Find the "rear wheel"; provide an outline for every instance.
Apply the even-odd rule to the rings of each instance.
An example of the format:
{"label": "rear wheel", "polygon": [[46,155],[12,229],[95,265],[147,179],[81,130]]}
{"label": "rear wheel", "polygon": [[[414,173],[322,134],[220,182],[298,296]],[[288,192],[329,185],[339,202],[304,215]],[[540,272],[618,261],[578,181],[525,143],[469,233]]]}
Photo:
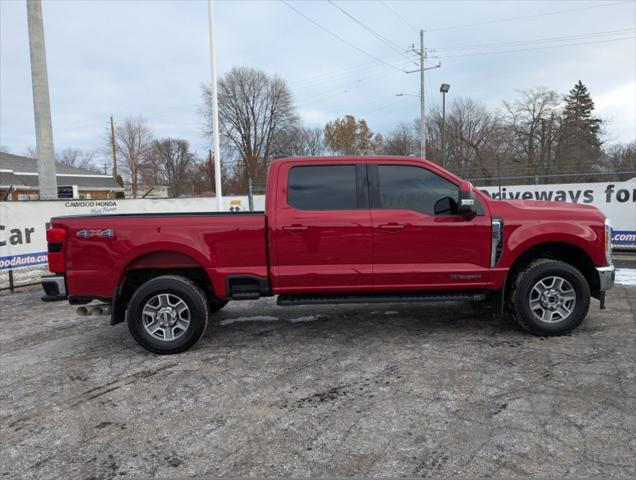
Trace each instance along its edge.
{"label": "rear wheel", "polygon": [[171,354],[183,352],[196,343],[206,330],[208,313],[206,298],[202,290],[192,281],[184,277],[167,275],[155,278],[145,283],[135,291],[128,306],[127,315],[127,324],[134,339],[147,350],[159,354]]}
{"label": "rear wheel", "polygon": [[569,333],[583,321],[588,312],[590,300],[590,292],[588,283],[580,271],[567,263],[548,259],[539,259],[531,263],[517,275],[513,281],[508,299],[508,309],[515,320],[525,329],[531,333],[542,336],[555,336]]}

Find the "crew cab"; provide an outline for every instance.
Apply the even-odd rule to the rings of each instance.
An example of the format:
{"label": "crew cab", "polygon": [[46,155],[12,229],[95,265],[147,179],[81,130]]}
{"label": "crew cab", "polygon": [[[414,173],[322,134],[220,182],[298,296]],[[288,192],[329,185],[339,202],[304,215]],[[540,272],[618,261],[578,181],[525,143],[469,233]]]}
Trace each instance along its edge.
{"label": "crew cab", "polygon": [[53,217],[47,234],[50,275],[42,278],[46,301],[67,300],[72,304],[86,304],[96,299],[111,305],[111,324],[126,321],[133,338],[147,350],[164,355],[188,350],[204,334],[209,314],[222,308],[230,300],[250,300],[276,295],[279,305],[386,302],[467,301],[493,300],[498,316],[506,310],[526,331],[540,336],[564,335],[578,326],[587,314],[591,296],[600,300],[603,308],[605,291],[614,285],[614,268],[611,262],[611,224],[598,209],[590,206],[534,201],[495,201],[465,181],[433,163],[413,157],[339,157],[288,158],[273,160],[268,173],[265,212],[164,213]]}

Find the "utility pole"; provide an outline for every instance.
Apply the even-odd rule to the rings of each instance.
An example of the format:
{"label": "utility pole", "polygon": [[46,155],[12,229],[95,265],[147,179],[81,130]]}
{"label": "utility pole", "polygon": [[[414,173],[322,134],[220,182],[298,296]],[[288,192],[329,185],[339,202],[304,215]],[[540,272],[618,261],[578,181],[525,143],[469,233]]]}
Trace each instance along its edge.
{"label": "utility pole", "polygon": [[56,172],[54,153],[52,127],[48,81],[41,0],[26,0],[31,69],[37,154],[39,195],[41,199],[58,199]]}
{"label": "utility pole", "polygon": [[442,116],[441,142],[441,161],[442,167],[445,167],[445,120],[446,122],[445,115],[445,97],[446,93],[444,91],[443,95]]}
{"label": "utility pole", "polygon": [[427,58],[427,52],[425,48],[424,37],[424,30],[420,30],[420,46],[419,51],[412,48],[411,52],[415,53],[419,58],[419,62],[420,68],[405,72],[408,73],[413,73],[420,72],[420,144],[421,152],[420,157],[425,160],[426,154],[426,132],[425,109],[425,71],[441,67],[441,62],[434,66],[430,67],[425,67],[425,62]]}
{"label": "utility pole", "polygon": [[208,10],[211,70],[211,89],[212,105],[213,139],[215,158],[215,193],[217,200],[217,207],[218,211],[222,210],[221,168],[220,167],[221,157],[220,152],[218,102],[216,71],[215,36],[215,31],[213,5],[212,0],[208,0]]}
{"label": "utility pole", "polygon": [[112,175],[115,180],[116,180],[118,176],[117,167],[116,144],[114,123],[112,113],[110,119],[111,140],[112,152],[112,158],[113,162]]}
{"label": "utility pole", "polygon": [[248,176],[248,196],[249,210],[250,212],[254,211],[253,189],[253,185],[252,178]]}
{"label": "utility pole", "polygon": [[424,47],[424,32],[421,28],[420,33],[420,125],[421,133],[420,137],[421,149],[421,158],[426,160],[426,156],[425,115],[425,65],[426,53]]}
{"label": "utility pole", "polygon": [[212,151],[213,150],[209,149],[208,154],[208,168],[210,180],[210,185],[211,191],[215,189],[214,171],[213,160]]}
{"label": "utility pole", "polygon": [[445,115],[446,106],[445,97],[448,92],[450,88],[450,85],[446,83],[442,83],[440,87],[440,91],[442,94],[442,117],[441,140],[441,163],[442,167],[445,167],[445,133],[446,113]]}

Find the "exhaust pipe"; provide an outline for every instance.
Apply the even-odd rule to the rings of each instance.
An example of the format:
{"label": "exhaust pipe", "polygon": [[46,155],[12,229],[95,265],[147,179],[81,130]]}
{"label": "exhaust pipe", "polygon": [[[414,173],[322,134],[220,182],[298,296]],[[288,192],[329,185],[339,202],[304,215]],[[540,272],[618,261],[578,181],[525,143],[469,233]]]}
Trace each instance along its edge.
{"label": "exhaust pipe", "polygon": [[76,309],[76,314],[80,316],[96,316],[107,315],[111,313],[111,306],[107,304],[101,304],[97,305],[81,306]]}

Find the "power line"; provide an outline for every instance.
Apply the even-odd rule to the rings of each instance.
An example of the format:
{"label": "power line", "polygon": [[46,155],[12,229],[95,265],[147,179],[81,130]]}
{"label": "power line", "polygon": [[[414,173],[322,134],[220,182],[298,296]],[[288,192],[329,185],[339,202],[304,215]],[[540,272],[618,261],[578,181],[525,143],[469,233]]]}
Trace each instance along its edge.
{"label": "power line", "polygon": [[553,45],[521,49],[514,49],[497,51],[469,53],[463,54],[457,54],[443,55],[439,58],[463,57],[472,56],[477,56],[512,53],[523,52],[528,51],[550,49],[567,47],[584,45],[608,43],[636,38],[636,36],[629,36],[625,37],[613,39],[595,41],[574,43],[562,45]]}
{"label": "power line", "polygon": [[383,0],[379,0],[379,4],[380,3],[389,10],[397,17],[408,26],[414,30],[419,32],[419,29],[412,24],[405,18],[396,10]]}
{"label": "power line", "polygon": [[510,46],[516,46],[529,45],[535,43],[542,43],[554,41],[580,40],[597,37],[612,36],[636,32],[636,28],[624,28],[616,30],[600,32],[593,32],[581,34],[556,37],[551,37],[536,39],[521,40],[508,42],[502,42],[487,44],[472,44],[468,45],[443,47],[439,49],[435,49],[435,51],[443,51],[457,49],[467,50],[485,48],[496,48]]}
{"label": "power line", "polygon": [[428,32],[438,31],[442,31],[454,29],[466,28],[485,25],[496,23],[542,17],[572,12],[592,9],[612,6],[626,3],[624,2],[614,2],[612,3],[607,3],[599,5],[595,5],[591,6],[574,8],[556,11],[537,14],[524,16],[503,18],[504,19],[493,20],[468,24],[463,24],[445,27],[429,29]]}
{"label": "power line", "polygon": [[310,106],[318,101],[329,99],[342,95],[347,94],[372,80],[375,80],[379,77],[385,78],[385,72],[377,72],[364,78],[357,79],[344,86],[334,88],[321,92],[314,96],[299,104],[302,107]]}
{"label": "power line", "polygon": [[372,54],[364,50],[349,42],[340,36],[325,27],[294,7],[285,0],[279,0],[289,8],[316,26],[325,32],[344,43],[350,47],[382,64],[383,64],[393,69],[404,72],[403,70],[395,66],[384,61]]}
{"label": "power line", "polygon": [[[313,75],[304,79],[300,79],[295,81],[289,82],[290,86],[302,88],[310,88],[316,85],[320,85],[327,81],[343,79],[351,76],[361,74],[364,72],[370,72],[379,68],[383,69],[384,65],[374,62],[370,62],[365,64],[347,68],[337,71],[331,71]],[[384,62],[404,55],[400,55],[393,55],[389,57],[383,57]]]}
{"label": "power line", "polygon": [[388,103],[382,104],[382,105],[378,107],[371,110],[369,110],[361,114],[361,117],[367,116],[378,111],[385,110],[383,109],[389,108],[396,105],[398,103],[395,99]]}
{"label": "power line", "polygon": [[327,0],[331,5],[363,28],[385,44],[394,50],[398,52],[404,52],[404,49],[400,47],[396,44],[391,41],[368,26],[351,14],[336,4],[335,4],[333,0]]}

